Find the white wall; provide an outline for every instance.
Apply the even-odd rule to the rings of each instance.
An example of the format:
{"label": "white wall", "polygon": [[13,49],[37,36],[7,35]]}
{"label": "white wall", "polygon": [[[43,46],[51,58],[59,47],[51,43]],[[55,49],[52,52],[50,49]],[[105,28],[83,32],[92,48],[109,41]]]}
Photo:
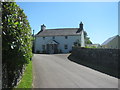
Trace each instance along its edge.
{"label": "white wall", "polygon": [[120,49],[120,37],[116,36],[115,38],[105,45],[101,46],[104,48],[109,48],[116,49]]}
{"label": "white wall", "polygon": [[[59,44],[58,49],[60,50],[61,49],[63,53],[66,53],[72,50],[72,46],[74,45],[74,41],[75,42],[78,40],[80,40],[80,36],[66,36],[69,38],[65,39],[65,36],[55,36],[55,39],[54,40],[57,41]],[[40,51],[44,51],[42,49],[42,45],[46,45],[50,40],[53,40],[53,39],[53,37],[45,37],[44,41],[43,38],[44,37],[36,37],[35,44],[35,53],[38,49]],[[64,46],[66,43],[68,45],[68,49],[65,49]]]}

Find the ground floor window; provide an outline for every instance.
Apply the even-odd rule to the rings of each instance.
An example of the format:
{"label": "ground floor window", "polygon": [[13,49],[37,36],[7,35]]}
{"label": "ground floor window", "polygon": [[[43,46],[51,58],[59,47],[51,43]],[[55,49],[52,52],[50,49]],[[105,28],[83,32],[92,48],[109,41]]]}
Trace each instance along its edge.
{"label": "ground floor window", "polygon": [[69,38],[67,37],[69,36],[65,36],[65,39]]}
{"label": "ground floor window", "polygon": [[55,39],[55,36],[53,36],[53,39]]}
{"label": "ground floor window", "polygon": [[65,49],[68,49],[68,45],[66,43],[64,46]]}

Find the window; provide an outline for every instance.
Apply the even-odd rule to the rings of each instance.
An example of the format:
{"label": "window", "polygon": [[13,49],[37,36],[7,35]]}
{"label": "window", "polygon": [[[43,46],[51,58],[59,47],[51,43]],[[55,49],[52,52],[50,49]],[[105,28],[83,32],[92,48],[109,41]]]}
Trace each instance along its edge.
{"label": "window", "polygon": [[68,49],[68,45],[65,44],[64,47],[66,49]]}
{"label": "window", "polygon": [[42,49],[45,50],[45,45],[42,45]]}
{"label": "window", "polygon": [[65,39],[69,38],[67,37],[69,36],[65,36]]}
{"label": "window", "polygon": [[53,36],[53,39],[55,39],[55,36]]}
{"label": "window", "polygon": [[45,40],[45,37],[43,37],[43,40]]}

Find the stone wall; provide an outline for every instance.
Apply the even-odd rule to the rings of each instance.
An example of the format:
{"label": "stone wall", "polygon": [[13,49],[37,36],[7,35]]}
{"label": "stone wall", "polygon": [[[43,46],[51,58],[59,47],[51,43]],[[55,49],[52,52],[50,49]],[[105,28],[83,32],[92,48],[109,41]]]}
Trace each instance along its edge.
{"label": "stone wall", "polygon": [[99,71],[115,77],[118,77],[118,56],[120,56],[120,53],[118,53],[120,50],[120,49],[102,49],[86,48],[74,47],[70,56],[68,57],[70,60],[75,62],[86,66]]}
{"label": "stone wall", "polygon": [[[21,68],[17,69],[16,70],[14,74],[14,75],[15,76],[10,78],[10,76],[8,76],[9,71],[7,69],[7,65],[3,64],[2,65],[2,88],[12,88],[7,86],[12,83],[12,87],[17,87],[17,86],[22,78],[24,72],[26,68],[26,65],[23,65]],[[12,79],[13,81],[14,82],[10,82],[10,80],[8,79]],[[0,90],[1,90],[1,89],[0,88]]]}

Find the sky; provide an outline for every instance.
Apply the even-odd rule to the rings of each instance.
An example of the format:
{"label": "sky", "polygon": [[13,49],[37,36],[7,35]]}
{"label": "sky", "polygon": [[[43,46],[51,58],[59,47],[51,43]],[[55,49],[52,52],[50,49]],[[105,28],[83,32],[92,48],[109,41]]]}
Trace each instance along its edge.
{"label": "sky", "polygon": [[82,21],[84,25],[84,30],[87,32],[88,36],[92,42],[96,44],[97,43],[101,44],[108,38],[118,34],[118,2],[17,2],[17,3],[24,11],[24,12],[27,16],[27,18],[30,24],[31,28],[35,30],[35,34],[40,31],[41,25],[44,24],[45,24],[47,29],[62,28],[77,28],[79,27],[79,23]]}

